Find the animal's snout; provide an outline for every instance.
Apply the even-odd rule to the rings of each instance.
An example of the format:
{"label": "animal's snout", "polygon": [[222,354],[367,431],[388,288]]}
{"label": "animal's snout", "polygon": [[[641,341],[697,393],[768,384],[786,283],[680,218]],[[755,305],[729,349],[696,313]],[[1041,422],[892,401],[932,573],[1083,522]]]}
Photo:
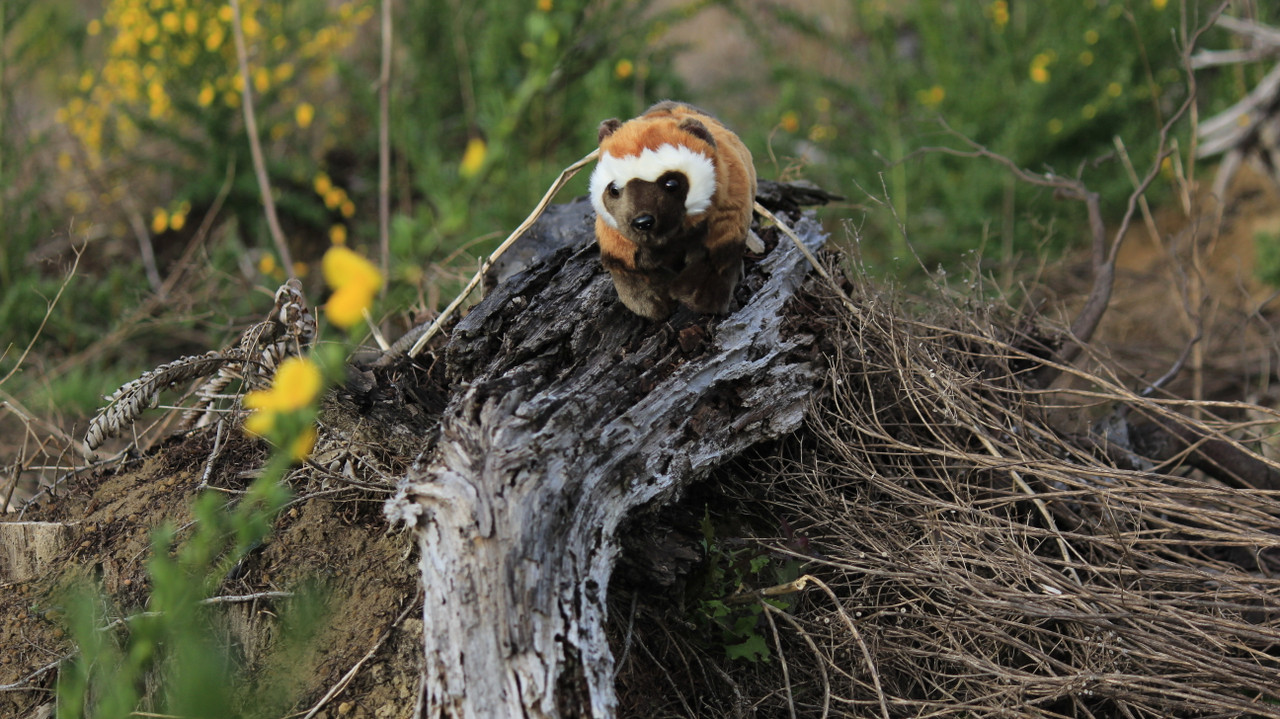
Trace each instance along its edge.
{"label": "animal's snout", "polygon": [[631,223],[632,228],[638,231],[645,232],[652,230],[656,223],[656,219],[654,215],[646,213],[638,216],[632,219]]}

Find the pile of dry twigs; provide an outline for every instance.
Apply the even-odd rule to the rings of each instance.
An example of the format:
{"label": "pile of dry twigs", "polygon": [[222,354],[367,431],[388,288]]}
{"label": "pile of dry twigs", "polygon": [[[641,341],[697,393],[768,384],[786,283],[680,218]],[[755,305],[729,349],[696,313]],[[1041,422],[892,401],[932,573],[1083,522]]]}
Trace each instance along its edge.
{"label": "pile of dry twigs", "polygon": [[[761,631],[775,650],[768,663],[730,662],[674,629],[670,611],[649,610],[657,629],[634,629],[624,698],[645,691],[646,716],[654,713],[653,691],[644,687],[645,664],[661,670],[649,680],[667,690],[663,711],[682,716],[958,716],[1131,717],[1280,715],[1280,495],[1205,462],[1190,463],[1213,444],[1266,478],[1277,466],[1253,450],[1280,422],[1273,412],[1247,425],[1233,403],[1195,403],[1129,387],[1104,371],[1042,363],[1044,331],[1031,328],[1010,311],[970,301],[963,307],[907,308],[882,288],[865,283],[852,286],[853,311],[829,302],[830,374],[806,427],[788,440],[721,474],[717,488],[763,519],[756,526],[786,528],[750,538],[777,559],[800,560],[810,579],[795,583],[787,610],[761,605]],[[1200,438],[1154,461],[1142,439],[1153,426]]]}

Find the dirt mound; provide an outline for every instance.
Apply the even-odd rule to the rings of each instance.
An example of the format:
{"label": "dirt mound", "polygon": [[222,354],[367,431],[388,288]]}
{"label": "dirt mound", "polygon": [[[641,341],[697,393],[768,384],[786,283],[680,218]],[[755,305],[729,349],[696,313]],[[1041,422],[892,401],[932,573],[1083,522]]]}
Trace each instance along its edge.
{"label": "dirt mound", "polygon": [[[346,687],[327,701],[329,708],[349,717],[406,717],[412,714],[422,647],[420,617],[414,611],[418,582],[410,539],[402,533],[389,533],[381,514],[382,494],[342,485],[300,492],[280,515],[270,541],[248,559],[218,593],[229,600],[217,623],[251,673],[271,670],[275,620],[273,592],[290,591],[309,581],[320,584],[327,620],[296,672],[309,677],[298,691],[300,709],[304,711],[334,687]],[[116,618],[146,610],[148,592],[146,566],[153,531],[163,523],[189,528],[191,512],[217,433],[201,430],[172,440],[144,459],[127,461],[118,467],[80,476],[25,513],[24,520],[67,524],[65,550],[38,577],[11,583],[0,596],[0,611],[7,619],[0,628],[0,685],[24,682],[24,690],[0,692],[0,716],[32,717],[52,703],[53,665],[74,651],[64,633],[59,596],[71,582],[94,581],[110,599]],[[229,439],[211,487],[232,497],[245,488],[267,457],[261,443],[237,435]]]}

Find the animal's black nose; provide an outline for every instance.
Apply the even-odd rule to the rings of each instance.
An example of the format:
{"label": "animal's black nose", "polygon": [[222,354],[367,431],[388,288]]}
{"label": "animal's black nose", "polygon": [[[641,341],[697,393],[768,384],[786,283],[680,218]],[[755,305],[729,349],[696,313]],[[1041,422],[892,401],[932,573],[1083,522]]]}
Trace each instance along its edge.
{"label": "animal's black nose", "polygon": [[631,221],[631,226],[638,231],[648,231],[652,229],[656,222],[656,218],[650,214],[645,214],[638,216]]}

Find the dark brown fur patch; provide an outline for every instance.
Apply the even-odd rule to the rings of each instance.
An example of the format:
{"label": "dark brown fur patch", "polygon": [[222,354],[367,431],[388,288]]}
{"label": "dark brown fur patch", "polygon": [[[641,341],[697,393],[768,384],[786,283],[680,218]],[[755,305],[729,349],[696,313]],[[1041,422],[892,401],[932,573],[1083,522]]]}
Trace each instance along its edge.
{"label": "dark brown fur patch", "polygon": [[[616,188],[616,197],[612,191],[607,191],[603,199],[604,204],[618,224],[618,230],[628,239],[640,246],[666,246],[680,233],[685,219],[685,200],[688,190],[687,180],[681,175],[677,177],[664,176],[653,182],[636,179],[631,180],[623,188]],[[644,230],[636,226],[637,221],[646,217],[652,219],[652,226]],[[678,187],[674,190],[664,186],[666,182],[679,183]]]}

